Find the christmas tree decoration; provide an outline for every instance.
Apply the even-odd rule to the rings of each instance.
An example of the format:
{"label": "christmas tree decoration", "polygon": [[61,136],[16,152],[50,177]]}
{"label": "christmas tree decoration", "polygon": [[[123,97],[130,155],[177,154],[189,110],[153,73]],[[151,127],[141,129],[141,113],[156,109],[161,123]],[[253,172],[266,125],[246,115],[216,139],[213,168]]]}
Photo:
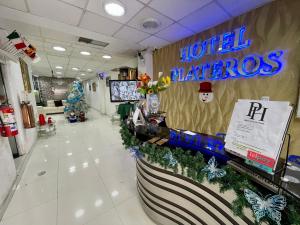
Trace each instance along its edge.
{"label": "christmas tree decoration", "polygon": [[214,156],[208,161],[208,165],[205,166],[202,170],[203,172],[207,172],[207,176],[209,181],[210,181],[215,178],[217,177],[218,178],[224,177],[226,175],[226,171],[222,169],[217,168],[217,163]]}
{"label": "christmas tree decoration", "polygon": [[199,92],[199,97],[200,101],[204,102],[205,103],[211,102],[213,99],[214,95],[212,91],[212,84],[209,82],[203,82],[201,83],[200,84],[200,88],[198,92]]}
{"label": "christmas tree decoration", "polygon": [[66,117],[68,117],[71,123],[70,117],[72,120],[72,122],[74,122],[76,116],[76,120],[77,122],[77,117],[79,117],[83,118],[83,114],[85,114],[86,113],[88,108],[86,103],[83,89],[82,84],[81,82],[76,80],[71,85],[69,89],[67,100],[67,103],[64,110]]}
{"label": "christmas tree decoration", "polygon": [[259,195],[252,191],[248,189],[245,189],[244,192],[245,197],[251,206],[256,218],[256,221],[259,222],[263,217],[268,216],[269,218],[277,223],[277,225],[280,225],[281,217],[281,212],[279,212],[285,208],[287,204],[286,199],[284,196],[280,195],[275,195],[271,197],[268,197],[268,196],[264,199],[262,199]]}
{"label": "christmas tree decoration", "polygon": [[168,162],[168,166],[169,166],[173,167],[177,165],[178,162],[177,161],[173,156],[171,152],[169,152],[165,154],[163,158]]}

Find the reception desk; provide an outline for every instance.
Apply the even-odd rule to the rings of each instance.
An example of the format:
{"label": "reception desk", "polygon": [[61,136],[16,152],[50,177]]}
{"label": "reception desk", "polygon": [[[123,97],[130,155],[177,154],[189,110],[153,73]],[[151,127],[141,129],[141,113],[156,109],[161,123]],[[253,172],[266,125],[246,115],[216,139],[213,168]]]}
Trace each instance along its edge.
{"label": "reception desk", "polygon": [[157,164],[152,164],[143,158],[141,159],[137,159],[137,184],[139,196],[144,209],[147,214],[155,223],[163,225],[186,224],[197,224],[210,225],[227,224],[240,225],[255,224],[255,220],[252,214],[251,209],[247,208],[244,209],[244,217],[239,217],[234,215],[231,209],[231,205],[236,197],[234,191],[227,191],[223,193],[219,193],[219,188],[217,184],[213,184],[206,181],[200,184],[184,176],[167,169],[163,168]]}

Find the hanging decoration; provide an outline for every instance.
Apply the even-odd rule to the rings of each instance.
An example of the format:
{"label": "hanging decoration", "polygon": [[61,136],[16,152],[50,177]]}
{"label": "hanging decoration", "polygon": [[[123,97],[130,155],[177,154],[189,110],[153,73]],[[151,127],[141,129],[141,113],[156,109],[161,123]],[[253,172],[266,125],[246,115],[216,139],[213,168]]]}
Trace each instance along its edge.
{"label": "hanging decoration", "polygon": [[205,103],[211,102],[213,100],[214,96],[213,92],[212,91],[212,84],[209,82],[202,82],[201,84],[200,82],[199,97],[200,101],[204,102]]}
{"label": "hanging decoration", "polygon": [[137,146],[133,146],[129,148],[129,150],[131,154],[131,156],[135,158],[136,159],[140,159],[144,156],[142,152],[139,151],[139,147]]}
{"label": "hanging decoration", "polygon": [[6,35],[7,40],[1,45],[1,49],[9,53],[18,58],[23,58],[27,57],[31,59],[34,62],[36,62],[40,60],[40,59],[36,53],[36,48],[25,39],[27,38],[24,37],[15,30],[14,31],[7,36]]}
{"label": "hanging decoration", "polygon": [[165,154],[163,158],[168,162],[168,166],[175,167],[178,163],[177,161],[173,156],[171,152],[169,152]]}
{"label": "hanging decoration", "polygon": [[256,221],[259,222],[263,217],[268,216],[269,218],[277,223],[277,225],[280,225],[281,217],[281,212],[279,212],[285,208],[287,204],[286,199],[284,196],[280,195],[275,195],[271,197],[268,197],[268,196],[264,199],[263,199],[257,194],[249,189],[245,189],[244,192],[245,197],[251,206],[256,218]]}
{"label": "hanging decoration", "polygon": [[217,162],[214,156],[208,161],[208,163],[202,170],[203,172],[207,172],[208,181],[210,181],[215,178],[220,178],[225,176],[226,175],[226,171],[222,169],[217,168]]}

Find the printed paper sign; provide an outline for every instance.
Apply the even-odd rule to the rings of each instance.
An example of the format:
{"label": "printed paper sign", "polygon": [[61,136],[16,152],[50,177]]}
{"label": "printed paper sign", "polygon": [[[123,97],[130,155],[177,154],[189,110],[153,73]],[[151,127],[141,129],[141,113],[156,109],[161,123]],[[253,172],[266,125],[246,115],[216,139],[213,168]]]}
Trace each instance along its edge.
{"label": "printed paper sign", "polygon": [[269,159],[268,164],[270,166],[274,169],[276,166],[278,158],[280,154],[281,146],[283,145],[284,137],[289,119],[292,109],[288,102],[253,100],[239,100],[235,105],[225,139],[225,148],[237,155],[244,158],[248,158],[249,150],[252,152],[257,153],[256,158],[256,162],[261,163]]}

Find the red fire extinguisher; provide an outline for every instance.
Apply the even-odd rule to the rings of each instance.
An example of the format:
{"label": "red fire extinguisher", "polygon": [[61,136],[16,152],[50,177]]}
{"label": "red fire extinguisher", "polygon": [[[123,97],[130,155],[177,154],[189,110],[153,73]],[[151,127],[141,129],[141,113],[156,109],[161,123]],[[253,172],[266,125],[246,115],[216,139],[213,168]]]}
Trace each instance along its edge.
{"label": "red fire extinguisher", "polygon": [[11,107],[6,105],[2,105],[1,107],[0,105],[0,132],[1,136],[6,137],[16,136],[18,133],[18,131],[15,119],[14,113],[14,109]]}

